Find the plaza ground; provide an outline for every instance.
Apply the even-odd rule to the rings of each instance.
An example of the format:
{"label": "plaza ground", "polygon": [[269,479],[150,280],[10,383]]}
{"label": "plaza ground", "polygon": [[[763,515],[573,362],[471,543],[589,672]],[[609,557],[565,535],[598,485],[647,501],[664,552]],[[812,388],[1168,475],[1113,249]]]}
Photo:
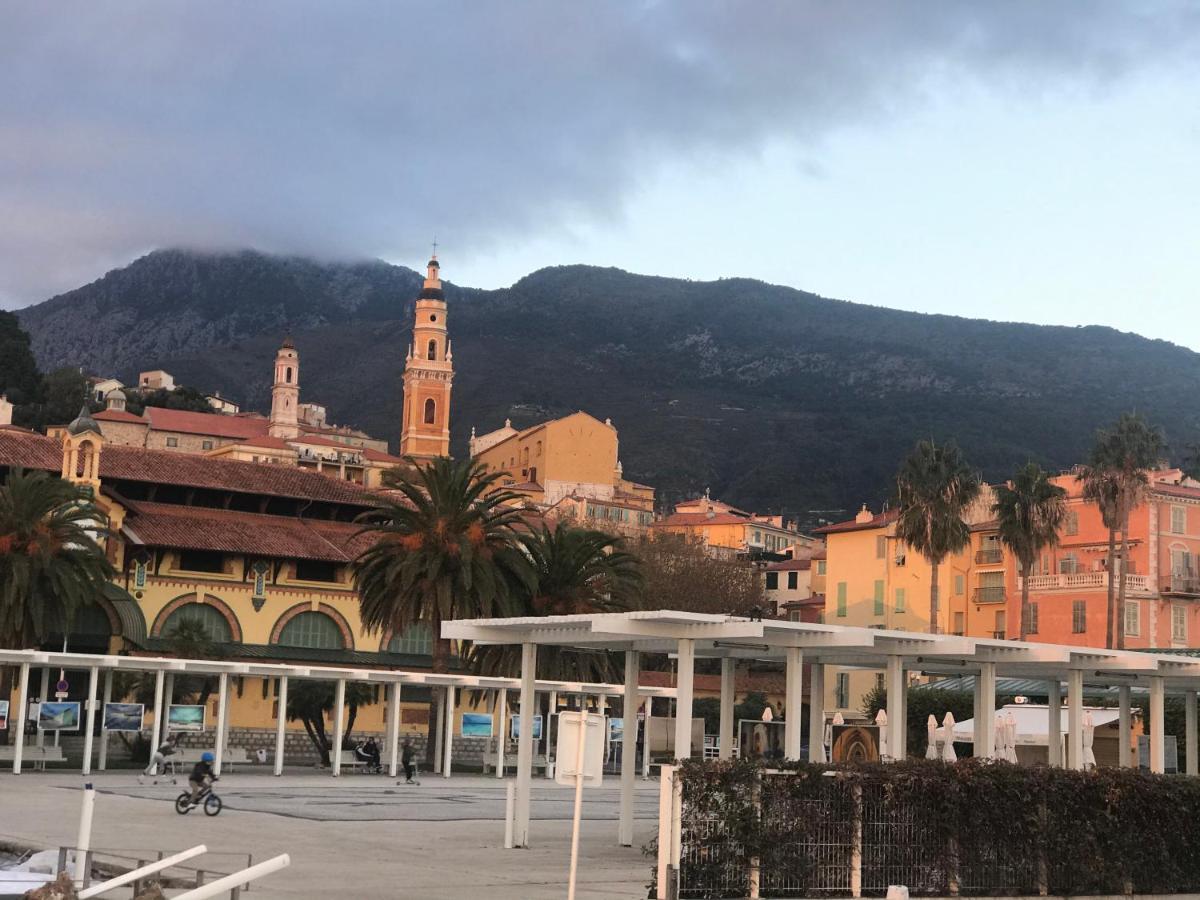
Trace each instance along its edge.
{"label": "plaza ground", "polygon": [[[564,897],[569,851],[573,790],[542,779],[534,779],[530,849],[503,849],[505,782],[484,776],[423,777],[420,786],[399,785],[387,776],[345,775],[338,779],[308,770],[276,778],[250,770],[225,774],[217,786],[226,807],[219,817],[175,814],[171,803],[181,788],[168,783],[139,785],[133,771],[98,773],[89,777],[97,791],[92,845],[96,848],[140,852],[153,858],[157,850],[172,852],[204,842],[215,855],[209,865],[230,872],[250,852],[257,862],[286,851],[292,857],[291,867],[255,883],[248,895],[255,900],[286,898],[483,898],[487,900],[535,900]],[[639,849],[653,838],[657,825],[658,781],[637,782],[635,797],[635,836],[633,848],[617,847],[618,779],[612,776],[603,786],[585,791],[577,896],[591,900],[644,898],[653,860]],[[47,849],[75,843],[83,779],[78,773],[0,774],[0,842]]]}

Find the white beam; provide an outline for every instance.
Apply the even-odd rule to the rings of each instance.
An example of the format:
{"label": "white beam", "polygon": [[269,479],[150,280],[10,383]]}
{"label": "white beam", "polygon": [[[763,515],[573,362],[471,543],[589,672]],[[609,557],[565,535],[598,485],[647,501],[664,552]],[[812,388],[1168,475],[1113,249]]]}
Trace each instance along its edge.
{"label": "white beam", "polygon": [[396,777],[398,773],[399,757],[399,735],[402,715],[401,708],[402,685],[398,681],[387,686],[387,696],[388,706],[387,713],[388,719],[385,739],[387,744],[389,777]]}
{"label": "white beam", "polygon": [[694,659],[695,641],[688,638],[678,640],[678,669],[675,732],[675,755],[677,759],[689,759],[692,753],[691,736],[694,678]]}
{"label": "white beam", "polygon": [[637,713],[638,700],[637,692],[640,670],[640,654],[636,651],[630,650],[625,652],[625,688],[622,715],[623,726],[621,750],[621,785],[618,842],[620,846],[632,846],[634,829],[634,786],[637,763],[636,755]]}
{"label": "white beam", "polygon": [[[222,768],[225,740],[225,728],[228,711],[228,672],[221,672],[218,677],[218,711],[216,728],[214,774],[220,776]],[[162,694],[163,670],[156,672],[156,707],[161,700]],[[157,732],[156,730],[155,744],[157,745]],[[156,724],[158,719],[156,715]]]}
{"label": "white beam", "polygon": [[505,748],[507,737],[508,716],[507,711],[507,689],[503,688],[497,690],[496,704],[498,721],[496,728],[497,741],[496,748],[496,777],[503,779],[505,768]]}
{"label": "white beam", "polygon": [[725,658],[721,660],[719,740],[719,759],[728,760],[733,757],[734,737],[734,718],[736,674],[736,660]]}
{"label": "white beam", "polygon": [[902,760],[905,755],[903,743],[903,724],[904,679],[903,658],[898,655],[892,655],[887,658],[886,678],[888,730],[888,746],[882,749],[892,760]]}
{"label": "white beam", "polygon": [[[154,754],[158,749],[163,731],[163,725],[168,713],[163,707],[164,673],[161,669],[155,672],[154,705],[153,709],[154,715],[151,733],[150,753],[152,759]],[[220,758],[220,752],[218,749],[216,758],[219,767]],[[219,775],[219,768],[215,772]]]}
{"label": "white beam", "polygon": [[1083,672],[1075,668],[1068,673],[1068,688],[1067,692],[1068,708],[1068,756],[1067,767],[1076,770],[1083,770],[1082,708],[1084,700],[1083,695]]}
{"label": "white beam", "polygon": [[283,771],[285,752],[287,709],[289,681],[287,674],[279,677],[277,705],[276,740],[273,767],[274,776],[281,776]]}
{"label": "white beam", "polygon": [[1130,767],[1132,762],[1131,731],[1132,727],[1131,704],[1131,688],[1127,685],[1121,685],[1118,690],[1119,698],[1118,702],[1119,710],[1119,730],[1118,763],[1119,767]]}
{"label": "white beam", "polygon": [[815,661],[810,664],[809,753],[809,762],[825,763],[824,734],[824,697],[825,665]]}
{"label": "white beam", "polygon": [[99,674],[98,668],[93,666],[89,671],[89,680],[85,728],[82,768],[82,775],[91,774],[95,716],[97,702],[97,693]]}
{"label": "white beam", "polygon": [[533,745],[533,721],[535,701],[536,645],[532,643],[523,643],[522,648],[519,726],[514,833],[514,847],[528,847],[529,834]]}
{"label": "white beam", "polygon": [[642,765],[642,776],[643,780],[648,779],[650,767],[650,726],[653,710],[653,696],[646,696],[643,701],[644,713],[643,742]]}
{"label": "white beam", "polygon": [[803,665],[802,651],[797,648],[788,648],[785,653],[785,758],[791,760],[799,760],[801,756],[803,685],[802,673]]}
{"label": "white beam", "polygon": [[339,678],[336,682],[334,704],[334,730],[332,762],[332,773],[333,777],[339,777],[342,755],[342,745],[344,737],[345,711],[345,692],[346,682],[345,678]]}
{"label": "white beam", "polygon": [[1150,677],[1150,772],[1161,774],[1165,772],[1164,711],[1164,679],[1160,676]]}
{"label": "white beam", "polygon": [[1061,699],[1061,684],[1056,678],[1047,682],[1048,706],[1048,764],[1052,766],[1061,767],[1063,763],[1062,756]]}
{"label": "white beam", "polygon": [[443,742],[443,749],[444,755],[442,769],[443,778],[451,777],[452,761],[452,753],[456,699],[456,692],[454,686],[446,686],[445,691],[445,704],[446,708],[445,723],[445,732]]}
{"label": "white beam", "polygon": [[[107,769],[108,732],[102,715],[101,738],[98,759],[98,770],[103,771]],[[112,692],[114,673],[110,667],[104,674],[103,707],[112,701]]]}
{"label": "white beam", "polygon": [[1189,689],[1185,694],[1185,732],[1186,774],[1195,776],[1200,772],[1197,763],[1197,692]]}
{"label": "white beam", "polygon": [[28,710],[28,692],[30,669],[30,662],[22,662],[19,669],[16,720],[16,729],[13,735],[14,741],[13,774],[17,775],[21,774]]}
{"label": "white beam", "polygon": [[980,668],[979,681],[981,686],[980,701],[981,708],[980,712],[983,719],[983,758],[991,759],[995,757],[995,704],[996,668],[995,663],[983,663]]}

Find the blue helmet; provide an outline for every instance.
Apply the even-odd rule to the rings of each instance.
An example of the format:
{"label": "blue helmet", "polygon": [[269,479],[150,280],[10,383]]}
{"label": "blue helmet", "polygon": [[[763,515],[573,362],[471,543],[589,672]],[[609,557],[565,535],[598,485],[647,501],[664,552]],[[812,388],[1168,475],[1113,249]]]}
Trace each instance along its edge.
{"label": "blue helmet", "polygon": [[215,758],[213,753],[208,751],[204,751],[201,756],[201,760],[206,763],[213,763]]}

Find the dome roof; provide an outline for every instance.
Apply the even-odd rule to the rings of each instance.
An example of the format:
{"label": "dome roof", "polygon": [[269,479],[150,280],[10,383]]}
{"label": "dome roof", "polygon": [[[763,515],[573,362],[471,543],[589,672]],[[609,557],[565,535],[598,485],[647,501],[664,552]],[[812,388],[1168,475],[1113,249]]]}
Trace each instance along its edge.
{"label": "dome roof", "polygon": [[81,408],[79,415],[71,422],[67,426],[68,433],[72,435],[80,435],[86,433],[102,434],[101,430],[98,424],[91,415],[86,402]]}
{"label": "dome roof", "polygon": [[427,263],[427,267],[436,268],[440,269],[440,265],[435,256]]}
{"label": "dome roof", "polygon": [[294,343],[290,334],[286,336],[281,344],[281,349],[294,349]]}
{"label": "dome roof", "polygon": [[126,400],[127,396],[121,388],[116,388],[105,395],[106,399]]}

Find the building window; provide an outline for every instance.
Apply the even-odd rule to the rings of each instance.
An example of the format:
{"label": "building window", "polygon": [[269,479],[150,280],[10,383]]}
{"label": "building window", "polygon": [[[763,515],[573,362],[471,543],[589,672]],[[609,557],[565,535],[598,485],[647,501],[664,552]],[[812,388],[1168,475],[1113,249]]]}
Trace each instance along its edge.
{"label": "building window", "polygon": [[436,340],[431,339],[428,343],[427,352],[427,358],[430,360],[436,360],[437,356],[437,347]]}
{"label": "building window", "polygon": [[256,561],[251,568],[253,575],[253,596],[256,598],[261,598],[265,596],[265,590],[267,578],[270,568],[270,564],[265,561]]}
{"label": "building window", "polygon": [[1059,560],[1059,574],[1076,574],[1078,570],[1078,564],[1077,559],[1074,554],[1069,553]]}
{"label": "building window", "polygon": [[1187,530],[1187,509],[1183,506],[1172,506],[1171,511],[1171,533],[1176,534],[1185,534]]}
{"label": "building window", "polygon": [[1131,636],[1140,636],[1140,604],[1136,601],[1127,601],[1125,607],[1125,634]]}
{"label": "building window", "polygon": [[778,590],[778,572],[768,572],[766,575],[766,590],[771,591]]}
{"label": "building window", "polygon": [[849,708],[850,703],[849,698],[849,673],[844,672],[840,672],[836,674],[835,685],[835,707],[841,709]]}
{"label": "building window", "polygon": [[182,550],[179,555],[179,568],[187,571],[218,574],[224,572],[224,558],[221,553],[212,551],[188,550]]}
{"label": "building window", "polygon": [[965,613],[960,611],[954,613],[954,635],[963,635],[965,630]]}
{"label": "building window", "polygon": [[388,652],[414,655],[431,656],[433,647],[432,629],[428,624],[419,622],[411,625],[400,634],[393,635],[387,647]]}
{"label": "building window", "polygon": [[845,617],[847,614],[847,582],[839,582],[837,586],[837,611],[836,613],[838,617]]}
{"label": "building window", "polygon": [[1077,511],[1071,511],[1067,513],[1065,520],[1065,533],[1068,535],[1077,535],[1079,530],[1079,516]]}
{"label": "building window", "polygon": [[960,596],[964,594],[965,588],[965,577],[961,574],[956,574],[954,577],[954,591],[956,596]]}
{"label": "building window", "polygon": [[1172,642],[1186,643],[1188,637],[1187,630],[1187,611],[1185,607],[1181,606],[1172,606],[1171,613]]}
{"label": "building window", "polygon": [[798,589],[798,573],[794,571],[788,573],[787,586],[789,590],[793,591]]}
{"label": "building window", "polygon": [[287,622],[279,636],[278,643],[282,645],[315,649],[344,649],[343,635],[336,622],[329,616],[321,612],[309,611],[300,613]]}
{"label": "building window", "polygon": [[166,446],[169,448],[176,448],[179,446],[177,437],[166,437]]}
{"label": "building window", "polygon": [[214,445],[213,441],[207,439],[202,441],[202,450],[209,450],[213,449]]}
{"label": "building window", "polygon": [[193,602],[181,606],[171,613],[164,622],[161,631],[162,637],[171,638],[182,625],[186,629],[196,628],[202,631],[208,640],[219,643],[228,643],[232,641],[232,632],[228,621],[218,610],[208,604]]}
{"label": "building window", "polygon": [[305,581],[334,582],[338,581],[338,568],[335,563],[317,560],[297,560],[295,568],[296,578]]}
{"label": "building window", "polygon": [[997,639],[1006,639],[1007,633],[1006,611],[1002,609],[994,612],[994,624],[993,637]]}
{"label": "building window", "polygon": [[434,424],[435,420],[435,410],[436,412],[435,401],[431,398],[425,400],[424,409],[424,424]]}
{"label": "building window", "polygon": [[826,575],[826,560],[817,560],[817,574],[821,576]]}
{"label": "building window", "polygon": [[879,616],[884,615],[884,583],[881,579],[874,582],[874,592],[873,596],[874,606],[874,615]]}
{"label": "building window", "polygon": [[144,560],[136,560],[134,567],[134,583],[136,588],[144,588],[146,584],[147,568],[147,562]]}
{"label": "building window", "polygon": [[886,536],[876,536],[875,542],[876,546],[876,559],[884,559],[886,556],[886,547],[887,541]]}
{"label": "building window", "polygon": [[1075,600],[1072,605],[1072,629],[1073,633],[1080,634],[1085,633],[1087,629],[1086,612],[1086,601],[1082,600]]}
{"label": "building window", "polygon": [[906,610],[906,588],[895,588],[895,612],[900,613],[904,613]]}
{"label": "building window", "polygon": [[1038,634],[1038,602],[1030,602],[1028,610],[1028,615],[1025,630],[1027,634]]}
{"label": "building window", "polygon": [[285,382],[289,384],[292,382],[293,371],[291,366],[285,368]]}

